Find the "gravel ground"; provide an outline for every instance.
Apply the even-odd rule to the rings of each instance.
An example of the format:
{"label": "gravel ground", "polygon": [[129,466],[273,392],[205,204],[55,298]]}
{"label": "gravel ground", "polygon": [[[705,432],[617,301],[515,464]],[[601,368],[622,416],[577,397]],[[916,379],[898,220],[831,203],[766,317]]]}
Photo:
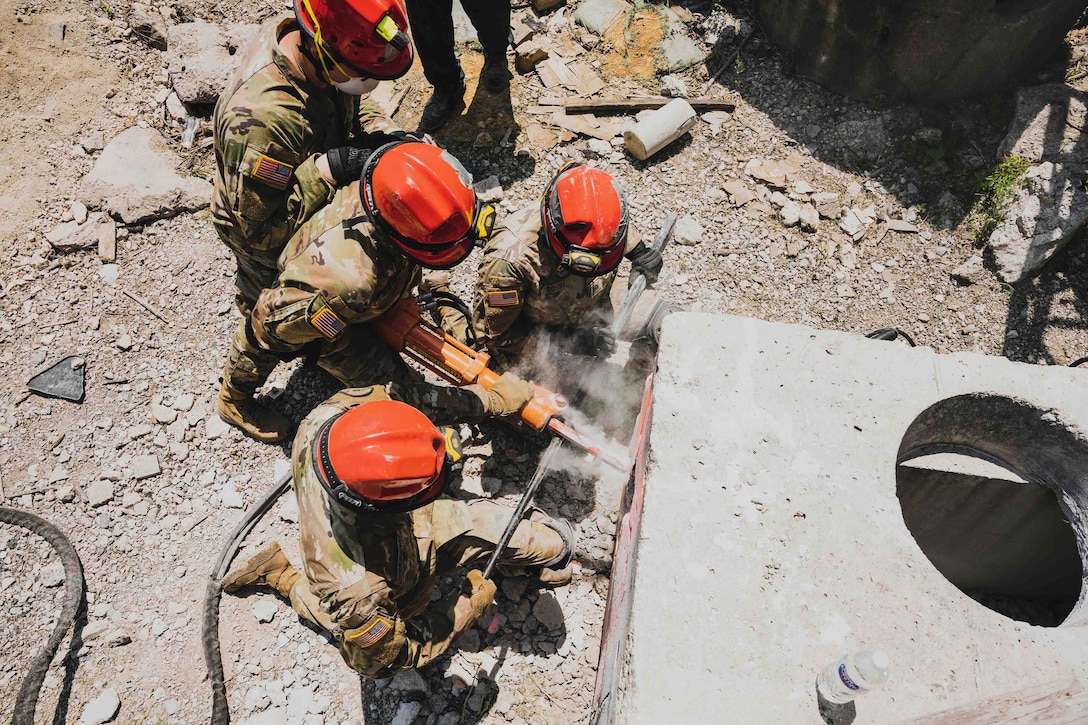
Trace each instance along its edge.
{"label": "gravel ground", "polygon": [[[42,235],[74,214],[75,184],[93,166],[95,147],[135,123],[157,128],[176,143],[182,128],[162,111],[167,84],[162,53],[136,42],[125,23],[129,7],[106,2],[0,0],[0,10],[13,17],[0,44],[0,98],[7,109],[0,139],[0,220],[10,232],[0,279],[0,458],[5,504],[36,511],[68,532],[83,559],[88,587],[88,620],[74,668],[57,661],[45,685],[40,713],[60,705],[74,721],[88,702],[110,689],[122,700],[118,722],[189,723],[206,719],[210,700],[199,642],[200,610],[207,574],[225,536],[280,470],[287,449],[257,444],[220,425],[210,411],[225,350],[237,320],[231,301],[232,262],[203,211],[120,231],[117,281],[106,282],[94,251],[57,255]],[[734,100],[735,112],[699,121],[691,134],[648,162],[633,162],[614,144],[572,135],[551,145],[528,141],[544,118],[531,112],[550,91],[535,74],[514,77],[510,105],[470,88],[468,113],[435,136],[481,177],[497,175],[504,188],[501,212],[532,203],[564,158],[588,160],[616,174],[628,192],[635,230],[649,238],[670,210],[682,215],[658,289],[681,307],[857,332],[898,325],[919,343],[944,351],[974,350],[1032,363],[1065,364],[1087,353],[1085,247],[1079,238],[1033,281],[1011,288],[984,272],[965,285],[951,274],[976,252],[975,177],[989,169],[1013,107],[1007,95],[936,112],[906,107],[874,108],[844,100],[785,72],[785,62],[757,33],[711,92]],[[356,723],[576,723],[588,717],[621,487],[576,460],[545,483],[537,500],[543,509],[579,521],[579,566],[572,586],[553,592],[528,591],[520,581],[503,581],[493,619],[469,632],[456,652],[427,669],[383,683],[362,681],[341,664],[336,648],[269,594],[224,598],[221,626],[232,712],[253,722]],[[0,529],[0,612],[12,656],[0,663],[0,721],[9,717],[25,663],[46,638],[59,604],[55,557],[43,543],[15,529]],[[506,428],[484,425],[490,440],[471,442],[462,496],[492,496],[513,506],[545,442]],[[281,366],[266,389],[296,421],[335,388],[327,375],[297,366]],[[86,360],[87,394],[82,405],[27,395],[26,379],[69,353]],[[656,80],[618,74],[607,45],[568,28],[564,11],[547,23],[555,37],[577,37],[616,95],[658,92]],[[748,10],[736,4],[692,6],[691,34],[725,58],[737,44],[730,29]],[[277,10],[270,2],[182,2],[165,7],[175,20],[255,21]],[[295,516],[289,499],[268,515],[250,539],[276,538],[297,554]],[[395,119],[413,128],[428,91],[417,70],[398,83],[408,90]],[[826,215],[812,232],[784,224],[781,208],[818,201]],[[209,174],[214,167],[205,124],[193,150],[179,150],[192,172]],[[699,66],[677,76],[697,96],[708,74]],[[455,271],[454,288],[468,294],[476,258]],[[473,86],[481,58],[469,49],[462,58]],[[51,41],[50,24],[67,22],[64,42]],[[164,322],[139,305],[126,291],[163,313]],[[779,186],[771,161],[791,178]],[[43,52],[55,62],[39,74]],[[753,197],[739,206],[741,188]]]}

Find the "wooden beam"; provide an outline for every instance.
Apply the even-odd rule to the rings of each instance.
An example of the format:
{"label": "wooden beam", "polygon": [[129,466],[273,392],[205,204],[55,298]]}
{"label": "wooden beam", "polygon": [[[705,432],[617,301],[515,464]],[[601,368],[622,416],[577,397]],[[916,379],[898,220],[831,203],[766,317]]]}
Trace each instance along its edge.
{"label": "wooden beam", "polygon": [[913,725],[965,725],[982,722],[1011,724],[1044,722],[1061,723],[1084,722],[1085,714],[1088,710],[1088,696],[1078,680],[1072,678],[1058,680],[987,698],[968,704],[937,712],[907,722]]}
{"label": "wooden beam", "polygon": [[[613,98],[591,99],[573,98],[565,100],[564,109],[567,114],[582,114],[587,113],[609,115],[629,113],[660,108],[675,99],[663,97],[646,97],[642,98]],[[686,99],[695,110],[701,112],[719,110],[731,112],[735,109],[735,105],[731,100],[716,98],[700,97]]]}

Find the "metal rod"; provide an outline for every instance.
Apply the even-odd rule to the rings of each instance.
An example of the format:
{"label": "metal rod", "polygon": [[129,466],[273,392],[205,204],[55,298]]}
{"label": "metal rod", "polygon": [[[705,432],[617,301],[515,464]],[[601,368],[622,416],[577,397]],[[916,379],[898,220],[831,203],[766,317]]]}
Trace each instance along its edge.
{"label": "metal rod", "polygon": [[[631,280],[626,297],[611,326],[610,330],[614,337],[618,338],[630,319],[637,301],[648,285],[644,275],[638,274]],[[671,212],[666,218],[652,246],[654,250],[660,253],[665,248],[678,217],[677,212]]]}
{"label": "metal rod", "polygon": [[552,463],[562,444],[562,439],[557,437],[552,440],[542,455],[537,467],[510,520],[502,536],[497,544],[482,573],[485,579],[490,578],[498,559],[509,543],[517,527],[520,523],[534,494],[551,467]]}

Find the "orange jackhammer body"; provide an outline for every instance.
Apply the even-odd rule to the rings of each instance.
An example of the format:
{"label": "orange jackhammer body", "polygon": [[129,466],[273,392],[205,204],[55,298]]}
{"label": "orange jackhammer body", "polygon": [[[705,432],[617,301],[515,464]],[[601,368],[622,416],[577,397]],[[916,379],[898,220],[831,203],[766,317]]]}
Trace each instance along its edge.
{"label": "orange jackhammer body", "polygon": [[[393,349],[406,355],[445,380],[456,385],[478,384],[485,389],[490,389],[500,376],[488,367],[490,356],[486,353],[476,351],[463,344],[423,318],[417,302],[411,298],[405,298],[382,316],[371,323],[378,337]],[[522,420],[536,431],[546,429],[621,470],[627,470],[627,464],[610,455],[556,417],[567,405],[565,397],[535,384],[535,396],[520,412]]]}

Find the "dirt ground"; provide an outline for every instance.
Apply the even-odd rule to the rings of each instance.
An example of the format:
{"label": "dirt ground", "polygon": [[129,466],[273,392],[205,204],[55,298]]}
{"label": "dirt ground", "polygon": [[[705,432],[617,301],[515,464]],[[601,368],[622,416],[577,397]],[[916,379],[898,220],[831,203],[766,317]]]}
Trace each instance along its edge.
{"label": "dirt ground", "polygon": [[[0,193],[0,224],[9,239],[0,271],[0,441],[3,504],[36,511],[69,533],[87,569],[87,636],[73,645],[66,665],[59,655],[44,687],[38,721],[76,721],[85,704],[109,688],[122,700],[116,722],[189,723],[206,720],[211,702],[200,645],[200,610],[208,573],[226,535],[277,475],[288,450],[208,429],[219,373],[237,318],[231,300],[232,259],[213,231],[207,210],[123,230],[118,241],[119,280],[106,282],[96,252],[54,253],[43,234],[70,216],[77,184],[95,163],[82,141],[96,136],[105,142],[132,124],[150,125],[177,145],[181,128],[162,111],[168,83],[162,55],[126,33],[129,6],[109,0],[0,0]],[[733,99],[737,108],[717,125],[700,121],[689,135],[646,163],[549,127],[532,110],[549,91],[535,75],[515,76],[509,93],[492,96],[475,86],[481,57],[469,48],[462,55],[469,86],[465,113],[434,136],[481,178],[496,174],[504,187],[500,216],[534,201],[565,158],[588,159],[617,176],[627,190],[636,231],[649,238],[670,210],[702,230],[669,246],[658,291],[681,307],[861,333],[897,325],[920,344],[944,351],[972,350],[1036,364],[1066,364],[1088,353],[1085,246],[1078,238],[1035,279],[1012,287],[987,274],[971,285],[955,281],[950,273],[978,250],[977,179],[989,170],[1013,109],[1014,93],[935,110],[901,106],[875,108],[840,98],[787,71],[788,63],[756,33],[710,93]],[[345,667],[328,637],[304,625],[282,601],[260,592],[224,598],[220,628],[232,710],[237,721],[328,723],[577,723],[588,718],[621,484],[573,459],[542,487],[539,506],[579,522],[579,566],[573,586],[548,594],[509,580],[500,587],[494,631],[475,627],[458,651],[416,675],[384,683],[362,681]],[[0,723],[9,718],[25,666],[52,627],[61,596],[48,571],[55,558],[41,542],[12,527],[0,529],[0,616],[9,654],[0,658]],[[826,218],[815,233],[785,226],[746,169],[753,158],[784,162],[816,192],[838,192],[843,207],[874,207],[877,222],[853,239]],[[513,506],[545,443],[543,438],[485,424],[490,439],[470,442],[463,495],[491,497]],[[296,421],[336,388],[321,371],[284,364],[265,390]],[[607,41],[593,42],[576,32],[613,95],[657,94],[640,53],[626,66]],[[27,395],[26,380],[69,353],[86,360],[87,394],[82,405]],[[179,0],[164,6],[176,21],[255,22],[283,9],[274,2]],[[279,539],[297,562],[296,532],[288,500],[268,514],[249,540]],[[725,16],[750,17],[742,3],[691,5],[693,37],[716,37]],[[408,90],[394,120],[413,129],[429,90],[417,68],[397,85]],[[193,150],[178,149],[192,173],[209,174],[215,169],[205,124]],[[1080,72],[1083,32],[1077,31],[1070,54],[1044,71],[1052,79]],[[738,178],[760,197],[735,206],[722,188]],[[467,296],[476,269],[476,257],[455,270],[454,289]],[[93,508],[87,491],[104,480],[113,484],[113,500]],[[710,74],[701,65],[679,74],[696,96]],[[914,132],[931,126],[944,132],[941,146],[921,148]],[[137,479],[139,458],[154,454],[162,473]],[[490,674],[462,688],[454,677],[481,667]],[[712,71],[736,45],[710,45]],[[153,405],[176,410],[173,424],[153,421]],[[884,218],[917,224],[918,232],[890,232]],[[162,321],[125,293],[137,296],[162,313]],[[885,144],[866,144],[878,129]]]}

